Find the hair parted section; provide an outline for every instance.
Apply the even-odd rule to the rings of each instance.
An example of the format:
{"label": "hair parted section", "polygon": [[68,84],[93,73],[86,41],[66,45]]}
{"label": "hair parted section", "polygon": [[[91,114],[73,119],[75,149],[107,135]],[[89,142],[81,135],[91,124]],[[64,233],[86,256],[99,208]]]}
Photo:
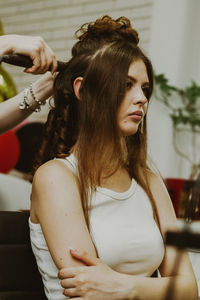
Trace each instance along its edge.
{"label": "hair parted section", "polygon": [[[117,122],[117,112],[126,92],[126,88],[128,72],[131,63],[139,59],[144,62],[149,80],[150,88],[146,98],[150,99],[153,88],[153,72],[151,62],[137,45],[139,39],[137,33],[132,27],[130,21],[124,17],[114,20],[107,15],[93,22],[82,26],[80,30],[79,41],[72,47],[72,58],[66,64],[66,68],[57,75],[54,85],[54,105],[50,111],[45,127],[45,135],[37,161],[36,168],[43,163],[55,157],[65,157],[69,155],[73,147],[78,163],[78,174],[80,193],[83,209],[88,227],[89,227],[89,215],[91,194],[95,191],[96,187],[101,185],[103,179],[110,176],[120,167],[125,167],[129,173],[142,187],[150,198],[155,214],[157,213],[145,171],[149,169],[147,162],[147,149],[146,116],[135,135],[127,137],[123,141],[119,138],[120,134]],[[83,77],[82,85],[79,92],[80,100],[76,98],[73,87],[73,82],[78,77]]]}

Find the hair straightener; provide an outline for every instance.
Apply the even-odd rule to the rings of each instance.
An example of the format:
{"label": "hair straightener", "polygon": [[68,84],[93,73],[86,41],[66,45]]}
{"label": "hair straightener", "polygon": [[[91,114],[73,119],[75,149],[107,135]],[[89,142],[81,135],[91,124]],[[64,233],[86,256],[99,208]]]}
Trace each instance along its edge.
{"label": "hair straightener", "polygon": [[[31,67],[33,64],[31,59],[30,58],[30,57],[23,55],[15,54],[13,55],[4,55],[0,56],[0,63],[2,62],[7,63],[13,65],[22,67],[27,68]],[[57,61],[58,65],[56,72],[57,70],[57,72],[61,71],[66,67],[66,63],[61,61]],[[51,71],[51,67],[50,66],[49,71]]]}

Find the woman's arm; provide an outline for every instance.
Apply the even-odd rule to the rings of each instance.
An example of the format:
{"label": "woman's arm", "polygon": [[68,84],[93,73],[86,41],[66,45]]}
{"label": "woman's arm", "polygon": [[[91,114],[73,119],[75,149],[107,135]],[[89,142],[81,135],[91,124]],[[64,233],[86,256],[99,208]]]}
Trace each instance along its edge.
{"label": "woman's arm", "polygon": [[31,209],[31,218],[32,222],[40,224],[50,252],[53,259],[58,269],[66,267],[80,266],[84,264],[72,258],[69,251],[69,247],[74,248],[85,249],[90,255],[94,256],[97,255],[88,231],[83,213],[81,202],[78,190],[77,179],[63,162],[55,160],[46,163],[38,169],[34,177],[33,182]]}
{"label": "woman's arm", "polygon": [[[33,66],[24,70],[26,71],[24,72],[36,74],[45,73],[49,69],[50,65],[53,74],[56,70],[57,66],[57,62],[54,53],[41,37],[37,37],[17,35],[4,35],[0,37],[0,55],[7,54],[21,54],[29,56],[33,62]],[[16,96],[0,104],[0,134],[7,130],[8,130],[15,126],[22,121],[32,113],[38,104],[34,100],[30,93],[28,95],[29,102],[31,109],[20,110],[19,106],[22,101],[24,96],[23,91]],[[48,75],[38,80],[34,83],[32,88],[36,98],[43,102],[52,95],[53,79],[52,74],[48,74]]]}
{"label": "woman's arm", "polygon": [[[20,93],[14,97],[1,103],[0,104],[0,134],[12,128],[29,116],[38,105],[31,95],[29,91],[28,95],[28,98],[31,109],[22,109],[24,110],[19,109],[19,104],[23,101],[24,95],[22,91],[21,93]],[[52,95],[53,89],[53,83],[54,79],[53,75],[49,72],[41,77],[37,81],[33,83],[32,87],[34,94],[40,101],[44,103],[46,99],[50,97]]]}
{"label": "woman's arm", "polygon": [[[198,297],[197,285],[190,261],[187,254],[183,253],[180,262],[179,268],[175,270],[173,269],[176,259],[176,254],[180,255],[175,248],[167,246],[166,249],[164,258],[160,268],[161,278],[153,278],[127,275],[118,273],[112,270],[101,261],[79,251],[78,253],[71,250],[71,254],[78,259],[84,262],[87,266],[79,268],[63,269],[59,272],[59,277],[63,279],[61,283],[65,290],[65,296],[75,296],[79,299],[88,299],[102,300],[111,299],[150,300],[164,300],[168,289],[173,280],[173,297],[167,298],[167,300],[196,300]],[[151,189],[156,200],[156,205],[158,209],[161,231],[164,237],[167,230],[177,229],[176,219],[172,205],[166,189],[162,181],[156,176],[150,173],[150,183]]]}
{"label": "woman's arm", "polygon": [[[66,288],[64,292],[66,296],[77,297],[77,299],[83,299],[91,300],[95,298],[95,300],[112,300],[116,299],[137,300],[143,299],[150,300],[159,299],[166,300],[189,299],[197,299],[197,290],[195,285],[190,287],[190,291],[187,287],[187,293],[185,296],[184,280],[183,282],[175,276],[163,278],[157,278],[141,277],[117,273],[106,265],[99,259],[92,256],[83,251],[79,251],[75,249],[71,249],[70,252],[73,257],[85,263],[88,266],[82,267],[64,268],[59,271],[59,277],[61,281],[62,288]],[[183,284],[183,289],[181,293],[176,287],[180,288],[180,284]],[[170,288],[170,296],[168,293]],[[173,281],[176,280],[176,283]]]}
{"label": "woman's arm", "polygon": [[32,59],[33,63],[32,67],[25,69],[25,72],[30,73],[38,74],[45,73],[49,69],[50,65],[53,74],[56,70],[57,66],[57,62],[54,54],[52,50],[41,37],[37,36],[12,35],[2,35],[0,38],[0,55],[9,54],[20,54],[28,56]]}

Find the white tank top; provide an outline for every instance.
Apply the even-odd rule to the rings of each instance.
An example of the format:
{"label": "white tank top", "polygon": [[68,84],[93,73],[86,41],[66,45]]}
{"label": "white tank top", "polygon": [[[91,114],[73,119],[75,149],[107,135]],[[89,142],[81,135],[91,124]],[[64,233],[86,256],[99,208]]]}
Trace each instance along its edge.
{"label": "white tank top", "polygon": [[[98,187],[92,198],[92,205],[90,214],[91,234],[92,239],[98,251],[99,257],[103,261],[116,271],[123,273],[142,276],[150,276],[159,266],[162,261],[164,254],[164,244],[158,227],[153,217],[153,211],[150,201],[142,188],[132,179],[131,187],[125,192],[121,193],[115,192],[106,188]],[[47,298],[53,300],[63,300],[67,298],[62,296],[63,289],[60,285],[60,281],[57,276],[58,270],[50,254],[39,223],[34,225],[29,218],[30,235],[33,252],[36,258],[39,270],[42,276],[44,286]],[[71,155],[65,159],[60,159],[77,175],[77,164],[75,156]]]}

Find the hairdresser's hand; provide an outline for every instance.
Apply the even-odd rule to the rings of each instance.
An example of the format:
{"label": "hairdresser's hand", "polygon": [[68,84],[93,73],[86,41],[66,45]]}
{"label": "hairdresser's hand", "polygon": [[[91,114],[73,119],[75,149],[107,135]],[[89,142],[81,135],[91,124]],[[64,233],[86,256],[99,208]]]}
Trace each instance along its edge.
{"label": "hairdresser's hand", "polygon": [[37,74],[41,74],[46,72],[51,65],[51,72],[54,73],[57,67],[57,62],[54,54],[52,50],[41,37],[37,36],[10,35],[5,35],[0,37],[0,54],[20,54],[28,56],[32,59],[33,63],[32,67],[25,69],[25,72],[30,73]]}
{"label": "hairdresser's hand", "polygon": [[133,283],[133,279],[130,280],[129,275],[118,273],[113,270],[101,261],[100,259],[87,255],[87,253],[75,250],[70,250],[72,256],[77,259],[85,263],[88,266],[65,268],[60,270],[58,275],[61,280],[61,284],[64,289],[64,295],[70,297],[81,300],[110,300],[125,299],[129,299],[130,294],[132,294]]}

